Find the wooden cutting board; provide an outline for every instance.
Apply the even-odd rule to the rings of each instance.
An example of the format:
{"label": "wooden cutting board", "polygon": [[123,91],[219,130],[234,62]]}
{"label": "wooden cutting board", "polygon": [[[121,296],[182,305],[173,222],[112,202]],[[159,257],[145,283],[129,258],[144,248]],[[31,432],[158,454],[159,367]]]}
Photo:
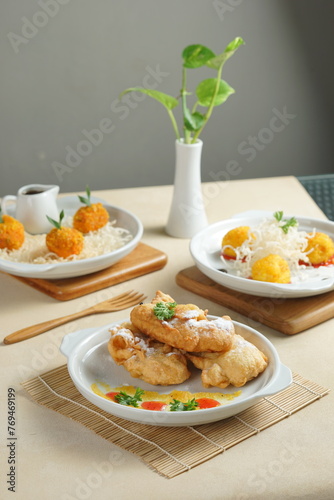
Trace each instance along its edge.
{"label": "wooden cutting board", "polygon": [[259,322],[288,335],[292,335],[303,331],[334,317],[334,291],[311,297],[283,299],[272,299],[264,297],[249,295],[226,288],[216,283],[205,275],[195,266],[179,271],[176,277],[176,281],[178,285],[190,291],[224,306],[244,315],[253,320]]}
{"label": "wooden cutting board", "polygon": [[13,276],[20,281],[56,299],[64,301],[76,298],[119,283],[162,269],[167,264],[167,255],[161,251],[150,246],[140,242],[134,250],[120,261],[108,268],[88,275],[64,279],[53,279],[48,280],[28,278]]}

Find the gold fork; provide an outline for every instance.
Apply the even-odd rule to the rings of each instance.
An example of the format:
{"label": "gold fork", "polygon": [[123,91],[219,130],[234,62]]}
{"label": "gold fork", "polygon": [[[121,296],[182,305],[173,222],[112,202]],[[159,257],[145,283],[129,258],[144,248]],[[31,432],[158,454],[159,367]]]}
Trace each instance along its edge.
{"label": "gold fork", "polygon": [[94,314],[101,313],[119,311],[135,305],[143,301],[146,297],[145,295],[132,290],[124,293],[88,308],[72,314],[27,327],[17,331],[5,337],[3,342],[6,344],[11,344],[25,340],[33,337],[51,329],[69,322],[75,319]]}

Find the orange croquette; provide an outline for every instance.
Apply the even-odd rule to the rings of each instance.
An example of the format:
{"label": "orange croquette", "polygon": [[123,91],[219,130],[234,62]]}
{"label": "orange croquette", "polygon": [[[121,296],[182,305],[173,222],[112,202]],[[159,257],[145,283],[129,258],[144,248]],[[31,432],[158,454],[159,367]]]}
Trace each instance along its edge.
{"label": "orange croquette", "polygon": [[107,224],[109,220],[109,216],[108,212],[101,203],[96,203],[88,206],[84,206],[77,210],[73,218],[73,227],[82,233],[86,233],[97,230],[103,227]]}
{"label": "orange croquette", "polygon": [[25,239],[24,228],[23,224],[14,218],[8,215],[2,215],[2,222],[0,222],[0,248],[2,249],[6,248],[10,250],[16,250],[20,248],[23,244]]}
{"label": "orange croquette", "polygon": [[252,279],[259,281],[278,283],[285,284],[290,283],[291,279],[290,269],[288,264],[286,260],[280,256],[275,254],[271,254],[254,262],[252,268],[251,275]]}
{"label": "orange croquette", "polygon": [[84,243],[84,238],[82,233],[73,228],[68,227],[64,227],[58,228],[55,227],[47,234],[46,239],[46,244],[50,252],[54,253],[60,257],[64,258],[68,258],[72,255],[76,255],[80,254],[83,249]]}
{"label": "orange croquette", "polygon": [[249,238],[249,234],[250,226],[240,226],[227,232],[224,236],[222,240],[223,254],[232,257],[236,257],[236,252],[231,248],[224,248],[225,246],[229,246],[235,248],[239,247]]}
{"label": "orange croquette", "polygon": [[334,254],[334,245],[333,241],[326,233],[316,232],[308,241],[307,247],[305,251],[309,259],[310,263],[315,265],[324,263],[328,261]]}

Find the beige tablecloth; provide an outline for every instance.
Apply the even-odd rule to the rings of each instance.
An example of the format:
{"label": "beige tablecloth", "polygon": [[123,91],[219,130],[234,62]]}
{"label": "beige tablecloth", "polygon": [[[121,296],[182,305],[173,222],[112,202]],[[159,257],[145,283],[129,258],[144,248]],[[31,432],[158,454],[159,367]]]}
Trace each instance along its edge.
{"label": "beige tablecloth", "polygon": [[[86,317],[24,342],[11,345],[1,345],[1,435],[0,498],[61,500],[70,499],[178,499],[276,499],[289,498],[330,499],[334,496],[333,459],[334,430],[333,421],[334,406],[332,393],[273,426],[177,477],[168,480],[152,471],[134,455],[101,438],[91,431],[66,417],[35,403],[20,383],[64,364],[66,360],[58,349],[63,336],[74,330],[102,325],[124,318],[124,312]],[[142,241],[167,253],[169,258],[165,269],[68,302],[60,302],[4,274],[0,274],[1,286],[1,327],[2,337],[25,326],[70,313],[132,288],[144,292],[151,297],[158,288],[167,291],[179,302],[196,302],[215,315],[230,314],[235,320],[247,323],[248,319],[179,287],[175,282],[177,272],[194,264],[189,252],[189,240],[170,238],[164,231],[172,195],[172,187],[158,187],[100,191],[93,194],[133,212],[142,220],[145,229]],[[274,178],[202,184],[209,222],[212,223],[247,210],[259,209],[319,218],[326,218],[295,178],[291,177]],[[284,364],[303,377],[329,388],[333,385],[334,320],[330,320],[297,335],[287,336],[265,326],[257,327],[275,345]],[[15,440],[8,435],[8,422],[12,424],[6,403],[15,391]],[[15,494],[9,491],[11,446],[15,456]]]}

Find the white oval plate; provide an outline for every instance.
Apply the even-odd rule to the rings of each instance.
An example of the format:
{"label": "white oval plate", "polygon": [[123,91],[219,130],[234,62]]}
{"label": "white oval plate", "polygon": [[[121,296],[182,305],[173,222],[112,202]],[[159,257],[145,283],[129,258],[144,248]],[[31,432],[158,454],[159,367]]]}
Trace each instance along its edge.
{"label": "white oval plate", "polygon": [[[122,247],[118,249],[100,256],[75,261],[63,262],[59,262],[48,264],[32,264],[8,261],[0,258],[0,271],[17,276],[32,278],[49,279],[60,279],[80,276],[96,272],[111,266],[120,260],[132,251],[137,245],[142,237],[143,229],[142,223],[135,215],[124,209],[107,204],[102,199],[91,197],[92,202],[102,202],[108,211],[110,216],[110,220],[116,220],[116,225],[126,229],[132,234],[133,238]],[[64,210],[65,214],[72,216],[81,205],[77,196],[66,196],[58,199],[57,204],[59,211]]]}
{"label": "white oval plate", "polygon": [[[260,223],[264,218],[273,216],[271,212],[253,211],[237,215],[231,219],[223,220],[208,226],[194,236],[190,242],[190,252],[197,266],[201,272],[217,283],[233,290],[253,295],[280,298],[291,298],[311,296],[334,290],[334,266],[325,267],[317,269],[311,268],[306,270],[307,278],[297,283],[291,284],[277,284],[252,280],[234,275],[230,272],[223,272],[219,270],[225,267],[220,257],[222,238],[228,231],[239,226],[254,226]],[[330,221],[300,217],[296,217],[299,223],[300,230],[311,232],[314,228],[320,232],[324,232],[334,239],[334,223]]]}
{"label": "white oval plate", "polygon": [[[124,367],[116,365],[108,351],[107,344],[110,338],[109,330],[112,326],[129,320],[127,319],[103,327],[99,329],[90,329],[73,332],[65,336],[60,347],[61,352],[66,356],[69,373],[78,391],[89,401],[101,409],[113,415],[135,422],[158,426],[184,426],[204,424],[227,418],[236,414],[255,404],[264,397],[274,394],[288,387],[292,381],[291,370],[281,363],[276,350],[269,340],[257,331],[238,322],[234,322],[236,332],[254,344],[265,353],[269,360],[269,364],[264,372],[241,388],[229,387],[223,390],[218,388],[204,389],[201,382],[200,371],[195,368],[189,380],[177,386],[153,386],[139,379],[131,377]],[[188,412],[164,412],[147,410],[125,406],[99,396],[92,391],[91,384],[101,382],[107,384],[112,388],[127,385],[137,386],[144,390],[151,390],[161,393],[169,393],[174,389],[195,392],[215,392],[232,393],[241,390],[241,394],[231,401],[219,407]],[[215,320],[216,316],[207,316]]]}

